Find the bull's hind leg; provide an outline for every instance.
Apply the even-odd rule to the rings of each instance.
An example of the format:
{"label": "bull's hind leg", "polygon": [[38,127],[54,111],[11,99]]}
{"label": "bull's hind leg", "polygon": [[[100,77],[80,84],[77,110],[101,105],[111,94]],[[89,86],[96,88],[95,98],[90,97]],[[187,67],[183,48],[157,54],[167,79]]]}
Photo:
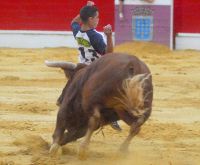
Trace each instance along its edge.
{"label": "bull's hind leg", "polygon": [[138,134],[140,130],[140,126],[144,123],[144,117],[141,117],[140,119],[139,117],[137,121],[132,123],[130,126],[130,131],[128,136],[125,140],[120,147],[120,151],[123,152],[127,152],[128,150],[129,145],[133,137]]}
{"label": "bull's hind leg", "polygon": [[86,155],[88,147],[92,134],[97,127],[98,127],[100,120],[100,114],[99,109],[97,106],[95,109],[94,107],[94,112],[92,116],[89,119],[88,125],[88,129],[84,138],[84,139],[80,145],[78,155],[80,160],[81,159],[86,159],[87,156]]}

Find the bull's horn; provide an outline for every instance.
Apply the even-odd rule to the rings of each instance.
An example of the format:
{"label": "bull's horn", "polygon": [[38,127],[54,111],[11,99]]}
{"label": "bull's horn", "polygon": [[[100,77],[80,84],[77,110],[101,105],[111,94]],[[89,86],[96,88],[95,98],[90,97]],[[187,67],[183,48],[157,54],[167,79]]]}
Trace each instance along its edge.
{"label": "bull's horn", "polygon": [[58,67],[64,69],[75,69],[77,65],[71,62],[57,61],[51,61],[45,60],[45,64],[49,67]]}

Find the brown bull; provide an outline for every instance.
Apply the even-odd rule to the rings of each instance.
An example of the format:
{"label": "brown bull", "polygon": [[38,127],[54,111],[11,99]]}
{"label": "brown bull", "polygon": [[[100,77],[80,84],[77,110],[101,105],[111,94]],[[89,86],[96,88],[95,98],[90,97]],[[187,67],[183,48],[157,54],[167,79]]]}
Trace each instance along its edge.
{"label": "brown bull", "polygon": [[50,62],[46,62],[47,65],[53,67],[58,67],[62,68],[69,79],[61,97],[61,103],[57,118],[56,127],[53,136],[53,143],[50,149],[50,153],[52,154],[56,153],[60,146],[75,140],[84,136],[84,139],[81,144],[79,150],[79,155],[81,159],[83,157],[89,144],[92,133],[99,128],[114,121],[122,120],[130,126],[130,133],[123,143],[120,148],[121,151],[126,151],[131,140],[139,131],[141,126],[149,117],[151,113],[153,94],[152,78],[149,70],[147,66],[135,56],[114,53],[104,56],[90,65],[86,66],[81,64],[75,65],[70,63]]}

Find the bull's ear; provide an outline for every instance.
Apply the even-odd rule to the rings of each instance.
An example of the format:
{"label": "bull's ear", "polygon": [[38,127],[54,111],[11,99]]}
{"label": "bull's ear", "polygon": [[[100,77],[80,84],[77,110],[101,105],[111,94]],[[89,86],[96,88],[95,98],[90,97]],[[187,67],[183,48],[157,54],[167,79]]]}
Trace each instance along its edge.
{"label": "bull's ear", "polygon": [[65,75],[67,79],[71,79],[75,71],[75,69],[69,70],[70,69],[65,69],[61,68],[64,70]]}
{"label": "bull's ear", "polygon": [[75,68],[69,69],[70,68],[66,69],[63,68],[65,75],[69,80],[78,70],[82,70],[81,69],[86,67],[87,65],[86,64],[78,63]]}
{"label": "bull's ear", "polygon": [[72,77],[70,76],[72,76],[75,69],[76,69],[77,65],[71,62],[57,61],[50,61],[46,60],[45,63],[48,67],[56,67],[60,68],[64,70],[65,75],[68,79]]}

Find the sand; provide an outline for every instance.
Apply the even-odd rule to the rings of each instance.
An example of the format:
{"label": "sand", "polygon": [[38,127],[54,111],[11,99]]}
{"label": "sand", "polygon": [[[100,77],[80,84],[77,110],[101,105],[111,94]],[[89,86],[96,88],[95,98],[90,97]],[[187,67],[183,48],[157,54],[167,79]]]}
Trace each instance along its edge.
{"label": "sand", "polygon": [[75,165],[83,164],[92,165],[151,165],[196,165],[200,164],[200,62],[200,52],[192,50],[180,51],[171,51],[164,46],[151,43],[144,43],[137,42],[133,43],[126,43],[115,47],[115,52],[124,52],[129,54],[133,54],[145,61],[152,71],[154,87],[154,94],[153,109],[151,117],[143,126],[141,132],[131,142],[129,153],[123,153],[118,152],[118,148],[128,133],[128,127],[124,122],[119,122],[123,130],[122,132],[117,132],[107,125],[103,130],[104,137],[101,132],[94,134],[90,145],[89,156],[87,160],[83,161],[77,159],[77,149],[82,139],[64,146],[62,155],[55,157],[50,157],[48,153],[49,147],[52,141],[52,135],[55,125],[56,116],[58,108],[55,104],[57,98],[66,82],[63,72],[59,69],[49,68],[44,65],[44,60],[64,60],[77,62],[77,51],[74,49],[66,48],[24,49],[17,49],[1,48],[0,51],[0,151],[0,165],[62,165],[66,164]]}

